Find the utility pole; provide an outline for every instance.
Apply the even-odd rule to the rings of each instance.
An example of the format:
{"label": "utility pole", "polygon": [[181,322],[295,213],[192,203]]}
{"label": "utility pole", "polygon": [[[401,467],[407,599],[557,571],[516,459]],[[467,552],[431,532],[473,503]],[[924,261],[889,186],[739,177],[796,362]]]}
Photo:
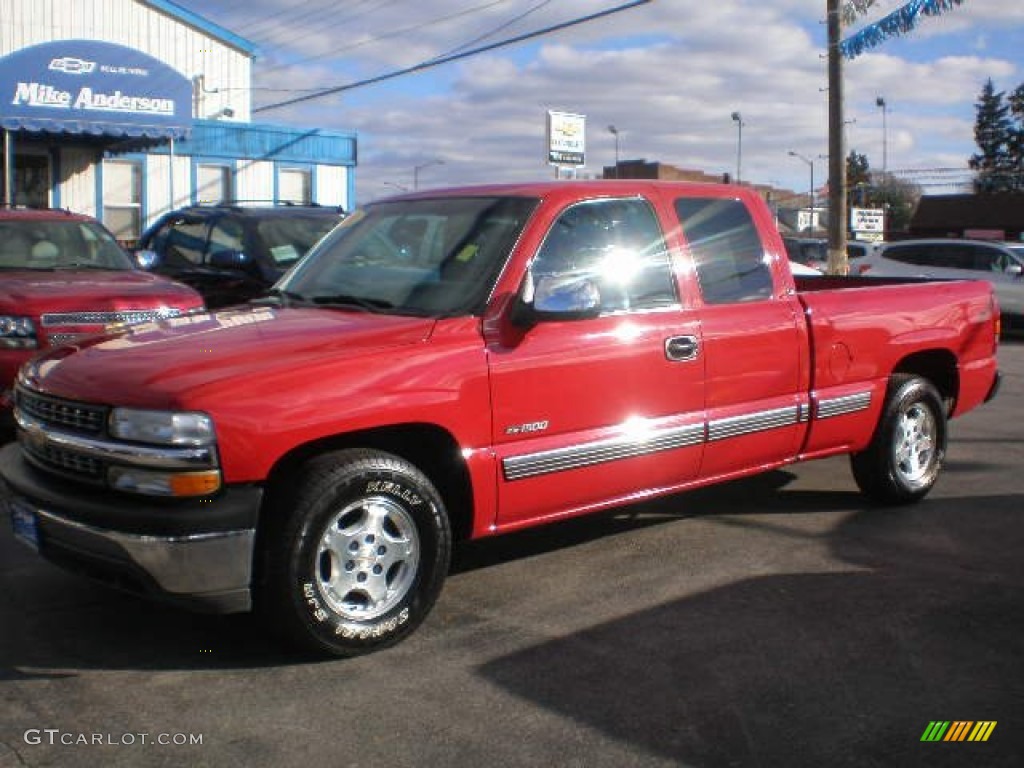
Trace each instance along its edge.
{"label": "utility pole", "polygon": [[828,67],[829,165],[828,259],[827,273],[837,275],[848,274],[848,261],[846,253],[847,213],[846,178],[846,156],[844,134],[842,54],[840,50],[841,29],[840,0],[827,0]]}

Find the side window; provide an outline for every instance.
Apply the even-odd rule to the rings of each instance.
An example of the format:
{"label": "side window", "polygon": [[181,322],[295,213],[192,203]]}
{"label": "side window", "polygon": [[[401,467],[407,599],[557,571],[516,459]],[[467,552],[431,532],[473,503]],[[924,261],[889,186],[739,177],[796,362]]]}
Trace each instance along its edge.
{"label": "side window", "polygon": [[921,250],[918,246],[895,246],[885,249],[884,256],[892,260],[908,264],[926,266],[930,263],[925,252]]}
{"label": "side window", "polygon": [[562,213],[550,230],[531,267],[534,278],[553,277],[566,284],[577,283],[598,292],[602,312],[646,309],[677,304],[677,295],[668,252],[656,216],[645,199],[623,199],[590,201],[574,205]]}
{"label": "side window", "polygon": [[675,204],[685,238],[694,261],[704,301],[709,304],[733,303],[765,299],[772,297],[773,282],[758,232],[745,205],[739,200],[711,198],[679,198]]}
{"label": "side window", "polygon": [[224,217],[215,222],[211,229],[208,250],[209,255],[227,251],[240,252],[244,251],[243,238],[243,228],[241,223],[234,219]]}
{"label": "side window", "polygon": [[1001,272],[1005,270],[1005,256],[1000,252],[993,248],[984,246],[970,246],[972,254],[972,260],[971,269],[980,271]]}
{"label": "side window", "polygon": [[204,220],[172,219],[160,228],[153,238],[153,248],[166,262],[169,267],[184,267],[202,264],[208,233],[207,225]]}

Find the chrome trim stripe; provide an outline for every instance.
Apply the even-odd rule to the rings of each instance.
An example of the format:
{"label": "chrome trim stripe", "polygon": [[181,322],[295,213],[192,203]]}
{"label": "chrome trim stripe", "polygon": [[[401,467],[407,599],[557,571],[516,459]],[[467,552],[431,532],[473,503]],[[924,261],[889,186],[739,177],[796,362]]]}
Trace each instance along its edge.
{"label": "chrome trim stripe", "polygon": [[183,313],[180,309],[169,307],[161,307],[148,309],[105,311],[80,311],[56,313],[49,313],[41,315],[41,326],[50,327],[64,325],[104,325],[116,323],[137,323],[179,316]]}
{"label": "chrome trim stripe", "polygon": [[870,405],[873,396],[869,391],[849,395],[819,400],[816,406],[816,412],[817,418],[829,418],[848,414],[867,409]]}
{"label": "chrome trim stripe", "polygon": [[569,447],[505,458],[502,462],[503,470],[507,480],[515,480],[648,454],[702,443],[704,439],[704,424],[691,424],[682,426],[652,431],[644,435],[625,435],[584,445]]}
{"label": "chrome trim stripe", "polygon": [[715,441],[773,429],[780,427],[793,425],[799,422],[799,406],[787,406],[771,410],[720,419],[709,422],[708,429],[708,441]]}
{"label": "chrome trim stripe", "polygon": [[219,464],[214,446],[184,447],[153,447],[108,441],[56,430],[29,416],[20,409],[15,409],[14,416],[24,434],[20,439],[36,445],[51,445],[63,450],[76,452],[84,456],[93,457],[102,461],[153,469],[186,470],[217,468]]}

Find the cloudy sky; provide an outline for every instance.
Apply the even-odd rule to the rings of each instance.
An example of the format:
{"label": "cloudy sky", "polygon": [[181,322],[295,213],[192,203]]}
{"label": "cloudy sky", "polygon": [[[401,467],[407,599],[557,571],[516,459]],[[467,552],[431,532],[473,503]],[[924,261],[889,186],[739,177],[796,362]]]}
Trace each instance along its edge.
{"label": "cloudy sky", "polygon": [[[742,113],[742,179],[804,191],[808,188],[810,167],[789,151],[813,160],[817,187],[827,175],[827,121],[825,0],[654,0],[598,20],[412,74],[295,105],[257,111],[254,121],[358,132],[357,198],[362,202],[412,186],[415,167],[420,187],[554,177],[545,160],[545,117],[548,109],[586,115],[586,175],[614,163],[615,143],[609,124],[619,131],[619,158],[657,161],[716,174],[736,172],[738,132],[731,113]],[[308,89],[344,86],[624,5],[627,0],[176,0],[179,4],[255,44],[253,105],[266,107],[308,93]],[[969,0],[845,64],[847,148],[867,155],[873,169],[883,166],[883,119],[877,96],[887,103],[887,168],[923,185],[926,194],[950,192],[972,152],[975,104],[986,78],[1006,92],[1024,83],[1024,3],[1019,0]],[[870,13],[844,33],[849,34],[906,4],[906,0],[878,0]]]}

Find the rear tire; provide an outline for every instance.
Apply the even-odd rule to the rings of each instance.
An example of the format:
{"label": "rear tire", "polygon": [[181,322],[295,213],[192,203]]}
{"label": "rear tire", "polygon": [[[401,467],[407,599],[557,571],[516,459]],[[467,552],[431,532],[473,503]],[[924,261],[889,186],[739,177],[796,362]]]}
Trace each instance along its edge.
{"label": "rear tire", "polygon": [[894,374],[890,380],[883,410],[872,441],[864,451],[851,456],[851,465],[854,477],[861,491],[875,502],[891,505],[911,503],[924,497],[934,485],[939,475],[946,450],[947,422],[940,394],[930,382],[920,377],[907,374]]}
{"label": "rear tire", "polygon": [[410,634],[428,614],[440,592],[449,567],[451,543],[450,526],[441,498],[427,477],[409,462],[385,452],[353,449],[326,454],[307,463],[297,479],[295,496],[286,509],[271,510],[265,542],[266,569],[256,605],[271,627],[302,648],[320,655],[354,656],[392,645]]}

